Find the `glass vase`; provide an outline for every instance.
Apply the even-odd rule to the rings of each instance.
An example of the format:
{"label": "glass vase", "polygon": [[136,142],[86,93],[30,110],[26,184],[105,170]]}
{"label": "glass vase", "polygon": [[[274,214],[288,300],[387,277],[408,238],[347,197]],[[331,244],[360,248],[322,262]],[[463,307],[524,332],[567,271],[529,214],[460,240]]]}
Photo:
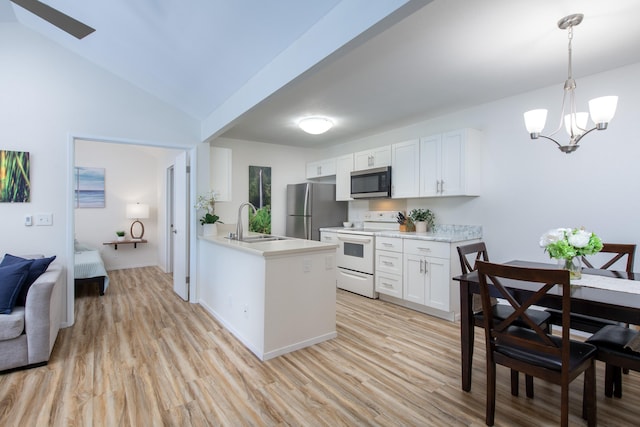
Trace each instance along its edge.
{"label": "glass vase", "polygon": [[581,268],[582,270],[581,261],[581,257],[577,256],[570,259],[559,259],[559,266],[564,269],[568,270],[570,273],[570,280],[576,280],[581,279]]}

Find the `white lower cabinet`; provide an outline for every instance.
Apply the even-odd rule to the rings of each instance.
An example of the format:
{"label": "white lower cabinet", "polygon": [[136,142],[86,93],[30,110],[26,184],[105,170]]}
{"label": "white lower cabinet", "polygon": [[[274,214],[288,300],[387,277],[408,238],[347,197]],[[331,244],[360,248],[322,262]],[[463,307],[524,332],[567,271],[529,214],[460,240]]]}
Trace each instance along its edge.
{"label": "white lower cabinet", "polygon": [[453,321],[459,316],[459,283],[451,279],[459,274],[460,270],[456,247],[462,244],[468,244],[479,240],[472,240],[454,243],[433,241],[420,239],[403,238],[376,237],[376,261],[375,286],[380,298],[407,307],[448,320]]}
{"label": "white lower cabinet", "polygon": [[419,240],[412,240],[406,239],[404,243],[404,266],[404,294],[406,300],[439,310],[450,311],[450,244],[448,243]]}
{"label": "white lower cabinet", "polygon": [[403,298],[402,277],[402,239],[398,238],[380,237],[376,237],[375,268],[375,288],[376,292],[398,298]]}
{"label": "white lower cabinet", "polygon": [[449,311],[450,307],[449,264],[449,259],[428,257],[420,255],[410,254],[404,254],[404,281],[403,285],[404,295],[404,299],[411,302],[444,311]]}

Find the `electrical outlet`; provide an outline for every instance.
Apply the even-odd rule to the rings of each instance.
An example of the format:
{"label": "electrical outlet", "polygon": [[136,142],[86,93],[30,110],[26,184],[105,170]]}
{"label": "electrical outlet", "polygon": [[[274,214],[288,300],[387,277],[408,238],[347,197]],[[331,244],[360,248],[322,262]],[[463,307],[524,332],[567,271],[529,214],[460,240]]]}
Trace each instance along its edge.
{"label": "electrical outlet", "polygon": [[325,269],[328,270],[332,270],[333,268],[333,256],[331,255],[327,255],[325,258]]}
{"label": "electrical outlet", "polygon": [[25,226],[31,226],[32,224],[32,216],[30,215],[26,215],[25,218]]}

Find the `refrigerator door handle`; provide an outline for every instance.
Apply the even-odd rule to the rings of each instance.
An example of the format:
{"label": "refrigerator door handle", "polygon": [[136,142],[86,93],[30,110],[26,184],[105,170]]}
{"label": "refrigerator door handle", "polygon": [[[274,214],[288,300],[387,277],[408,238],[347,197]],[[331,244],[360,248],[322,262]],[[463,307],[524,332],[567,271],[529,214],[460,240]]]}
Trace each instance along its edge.
{"label": "refrigerator door handle", "polygon": [[303,212],[304,218],[304,222],[303,226],[304,226],[305,239],[309,240],[311,238],[310,225],[308,220],[310,211],[309,207],[310,185],[307,184],[305,189],[304,204]]}

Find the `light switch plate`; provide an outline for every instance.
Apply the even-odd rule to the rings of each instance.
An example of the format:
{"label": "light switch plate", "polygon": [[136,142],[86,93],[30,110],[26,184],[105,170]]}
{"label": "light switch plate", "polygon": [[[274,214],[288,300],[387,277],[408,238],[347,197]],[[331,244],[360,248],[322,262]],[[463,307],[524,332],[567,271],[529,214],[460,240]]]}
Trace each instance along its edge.
{"label": "light switch plate", "polygon": [[42,213],[40,214],[36,214],[35,217],[35,225],[38,226],[51,226],[53,222],[53,214],[51,213]]}

